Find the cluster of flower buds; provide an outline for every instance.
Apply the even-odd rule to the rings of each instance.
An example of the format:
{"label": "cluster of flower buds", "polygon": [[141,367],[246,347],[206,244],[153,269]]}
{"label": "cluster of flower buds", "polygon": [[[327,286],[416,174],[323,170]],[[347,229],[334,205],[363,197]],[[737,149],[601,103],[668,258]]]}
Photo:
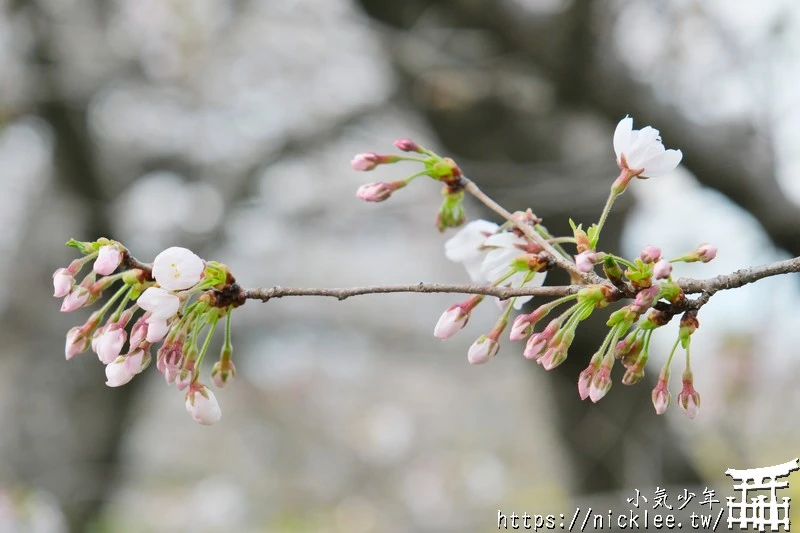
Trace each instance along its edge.
{"label": "cluster of flower buds", "polygon": [[[156,365],[168,383],[185,392],[185,405],[192,418],[201,424],[210,425],[221,419],[221,410],[213,392],[199,380],[200,366],[219,320],[224,318],[226,323],[225,340],[220,358],[212,370],[212,380],[217,387],[222,387],[235,376],[235,368],[231,362],[230,311],[241,303],[230,294],[238,289],[224,264],[206,262],[188,249],[177,247],[168,248],[157,255],[152,266],[136,262],[120,243],[106,239],[93,242],[68,241],[68,245],[77,249],[84,255],[65,268],[58,269],[53,276],[54,296],[63,298],[61,312],[70,312],[93,303],[102,297],[104,291],[115,289],[100,309],[96,310],[83,325],[70,329],[66,337],[65,355],[68,360],[91,347],[105,367],[108,387],[124,386],[150,365],[154,344],[163,343],[156,353]],[[90,262],[93,267],[79,283],[75,279]],[[203,342],[199,344],[203,330],[208,330]]]}
{"label": "cluster of flower buds", "polygon": [[[610,329],[603,343],[579,377],[578,390],[581,398],[597,402],[607,394],[612,384],[611,373],[616,360],[626,369],[621,383],[631,385],[643,380],[653,331],[666,324],[673,315],[661,311],[686,302],[682,288],[672,279],[673,264],[677,262],[708,262],[716,256],[716,247],[702,244],[694,251],[673,259],[663,258],[661,248],[647,245],[633,261],[598,250],[597,246],[606,217],[615,200],[635,178],[643,179],[663,175],[675,169],[682,159],[682,151],[664,148],[658,130],[649,126],[634,131],[632,118],[626,117],[619,122],[613,137],[613,146],[621,173],[611,186],[610,195],[599,221],[586,229],[572,222],[573,237],[556,238],[549,234],[530,210],[511,215],[502,226],[482,219],[469,222],[445,243],[445,257],[463,265],[473,282],[499,287],[534,288],[543,284],[546,273],[555,264],[572,263],[572,280],[584,282],[584,288],[538,307],[533,312],[519,315],[511,322],[510,341],[527,340],[523,355],[550,370],[564,361],[579,324],[597,310],[626,297],[633,301],[611,313],[607,323]],[[422,170],[401,181],[363,185],[356,196],[367,201],[381,201],[423,174],[444,183],[444,201],[436,220],[439,230],[460,226],[466,221],[462,206],[465,184],[460,169],[451,159],[442,157],[407,139],[401,139],[394,146],[412,156],[358,154],[351,164],[355,170],[371,170],[382,164],[414,160],[423,166]],[[499,352],[499,338],[510,322],[512,309],[519,310],[532,296],[510,297],[491,331],[479,337],[468,350],[468,362],[483,365]],[[472,312],[486,297],[475,295],[444,310],[434,329],[434,335],[441,339],[449,338],[465,327]],[[678,402],[686,414],[693,418],[699,404],[688,362],[688,338],[697,319],[682,321],[679,339],[687,351],[687,365]],[[653,402],[658,413],[663,413],[669,401],[669,368],[669,364],[662,369],[658,384],[653,392]],[[566,304],[570,304],[538,333],[534,327],[555,309]],[[562,242],[576,245],[576,255],[570,256],[561,246]],[[606,280],[599,280],[594,269],[600,264]]]}
{"label": "cluster of flower buds", "polygon": [[443,200],[435,221],[437,227],[441,233],[448,228],[458,228],[466,222],[466,216],[463,208],[464,186],[461,179],[461,170],[451,158],[442,157],[409,139],[398,139],[394,144],[397,149],[413,155],[383,155],[372,152],[356,154],[351,161],[352,168],[359,171],[371,171],[381,165],[407,161],[415,162],[422,165],[422,169],[401,180],[390,182],[374,182],[363,185],[356,192],[357,198],[371,202],[381,202],[386,200],[396,191],[406,186],[420,176],[426,176],[443,183],[442,194]]}

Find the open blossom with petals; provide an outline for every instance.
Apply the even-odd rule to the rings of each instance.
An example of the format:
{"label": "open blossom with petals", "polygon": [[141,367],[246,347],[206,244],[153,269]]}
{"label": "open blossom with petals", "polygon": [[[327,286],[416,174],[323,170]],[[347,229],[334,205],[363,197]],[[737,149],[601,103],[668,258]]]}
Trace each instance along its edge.
{"label": "open blossom with petals", "polygon": [[98,252],[98,256],[95,261],[93,267],[94,272],[104,276],[113,273],[121,263],[123,257],[122,252],[119,246],[115,244],[101,246]]}
{"label": "open blossom with petals", "polygon": [[463,264],[473,282],[482,282],[487,281],[483,275],[481,269],[484,258],[489,250],[482,247],[488,237],[496,232],[499,226],[489,221],[478,219],[467,224],[445,243],[445,255],[449,260]]}
{"label": "open blossom with petals", "polygon": [[180,247],[170,247],[158,254],[154,260],[152,270],[152,274],[159,286],[170,291],[178,291],[188,289],[199,282],[205,269],[205,265],[202,259],[188,249]]}
{"label": "open blossom with petals", "polygon": [[177,312],[180,305],[180,300],[178,296],[158,287],[148,287],[139,297],[137,301],[138,305],[143,309],[151,313],[151,317],[147,320],[150,322],[157,320],[165,320],[174,316]]}
{"label": "open blossom with petals", "polygon": [[218,402],[212,391],[202,384],[194,383],[189,389],[186,396],[186,408],[193,420],[203,425],[212,425],[221,419],[221,410]]}
{"label": "open blossom with petals", "polygon": [[639,130],[633,130],[633,119],[627,116],[619,122],[614,134],[613,143],[619,166],[635,172],[639,172],[642,177],[656,177],[670,172],[676,168],[682,159],[682,152],[678,150],[666,150],[660,138],[659,131],[649,126]]}
{"label": "open blossom with petals", "polygon": [[61,268],[56,270],[53,276],[54,291],[53,296],[59,298],[67,296],[70,292],[75,282],[74,278],[67,268]]}
{"label": "open blossom with petals", "polygon": [[[505,276],[512,267],[512,262],[519,256],[524,254],[527,243],[526,239],[511,232],[500,232],[492,235],[485,240],[483,245],[490,248],[481,265],[481,271],[484,279],[491,282],[495,282]],[[536,272],[531,278],[526,281],[530,271],[519,270],[515,272],[497,286],[518,288],[527,287],[538,287],[544,284],[547,272]],[[518,310],[526,303],[531,300],[534,296],[522,296],[514,299],[513,307]]]}
{"label": "open blossom with petals", "polygon": [[78,286],[71,291],[63,300],[60,310],[62,312],[72,312],[84,306],[90,300],[90,292],[84,287]]}
{"label": "open blossom with petals", "polygon": [[671,274],[673,268],[671,263],[666,259],[661,259],[656,262],[653,268],[653,276],[657,279],[667,279]]}
{"label": "open blossom with petals", "polygon": [[483,364],[487,362],[495,356],[499,349],[499,345],[497,341],[485,335],[481,335],[471,346],[468,351],[468,361],[472,364]]}
{"label": "open blossom with petals", "polygon": [[447,309],[440,317],[434,329],[434,337],[444,340],[451,337],[465,326],[469,318],[469,313],[465,311],[461,304],[455,304]]}
{"label": "open blossom with petals", "polygon": [[105,329],[101,334],[97,336],[93,344],[95,350],[100,361],[108,365],[115,361],[120,354],[126,340],[127,335],[124,328],[120,327],[111,327]]}

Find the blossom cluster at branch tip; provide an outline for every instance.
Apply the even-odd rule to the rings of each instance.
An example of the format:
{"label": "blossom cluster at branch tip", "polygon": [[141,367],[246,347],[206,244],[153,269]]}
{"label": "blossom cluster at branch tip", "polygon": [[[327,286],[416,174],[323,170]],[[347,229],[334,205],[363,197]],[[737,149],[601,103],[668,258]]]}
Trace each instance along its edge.
{"label": "blossom cluster at branch tip", "polygon": [[[218,321],[223,318],[226,324],[225,341],[220,359],[212,372],[212,381],[220,388],[235,377],[235,368],[231,360],[232,348],[230,340],[230,312],[243,301],[238,296],[239,289],[226,266],[215,262],[207,263],[188,249],[179,247],[168,248],[157,255],[151,267],[129,260],[128,252],[120,243],[106,239],[91,242],[69,241],[68,245],[79,250],[84,256],[72,262],[68,267],[57,269],[53,276],[54,296],[64,298],[61,311],[70,312],[99,300],[107,290],[115,291],[83,325],[70,329],[66,336],[65,355],[68,360],[91,347],[105,367],[106,385],[110,387],[123,386],[148,367],[153,358],[154,344],[164,341],[156,353],[157,367],[168,383],[185,392],[186,409],[194,420],[202,424],[212,424],[220,419],[221,411],[215,396],[199,379],[201,365]],[[75,278],[89,262],[93,269],[78,283]],[[205,340],[200,338],[206,330]]]}

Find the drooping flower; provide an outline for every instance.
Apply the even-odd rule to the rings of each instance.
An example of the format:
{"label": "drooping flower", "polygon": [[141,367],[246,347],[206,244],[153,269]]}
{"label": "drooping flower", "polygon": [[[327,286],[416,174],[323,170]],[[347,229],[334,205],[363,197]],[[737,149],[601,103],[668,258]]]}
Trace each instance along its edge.
{"label": "drooping flower", "polygon": [[603,363],[593,377],[589,389],[589,398],[594,404],[605,396],[611,388],[612,384],[610,373],[611,373],[611,368]]}
{"label": "drooping flower", "polygon": [[199,383],[193,383],[190,387],[186,395],[186,408],[193,420],[203,425],[211,425],[220,420],[222,413],[218,402],[212,391],[205,386]]}
{"label": "drooping flower", "polygon": [[[525,249],[528,245],[526,239],[511,232],[501,232],[490,236],[484,242],[484,246],[490,248],[481,265],[481,271],[484,279],[490,282],[496,282],[505,276],[512,268],[512,262],[518,257],[525,254]],[[544,284],[546,272],[537,272],[530,277],[530,271],[524,270],[518,270],[498,284],[498,286],[519,288],[526,287],[538,287]],[[534,296],[515,297],[513,307],[518,310],[526,303],[531,300]]]}
{"label": "drooping flower", "polygon": [[205,269],[205,265],[202,259],[188,249],[180,247],[170,247],[158,254],[153,262],[152,274],[157,283],[166,290],[177,291],[188,289],[199,282]]}
{"label": "drooping flower", "polygon": [[666,150],[660,138],[659,131],[649,126],[639,130],[633,130],[633,119],[627,116],[617,124],[613,139],[613,145],[620,168],[627,169],[643,177],[656,177],[670,172],[676,168],[682,159],[682,151],[672,149]]}
{"label": "drooping flower", "polygon": [[143,309],[151,313],[151,317],[148,319],[148,323],[158,320],[165,320],[174,316],[177,312],[180,305],[180,301],[179,297],[162,288],[156,287],[148,287],[139,297],[137,301],[138,305]]}
{"label": "drooping flower", "polygon": [[236,374],[236,368],[232,361],[228,360],[217,361],[212,368],[211,376],[215,387],[222,388],[231,381],[232,381]]}
{"label": "drooping flower", "polygon": [[93,267],[94,272],[104,276],[113,273],[120,264],[123,257],[122,252],[119,246],[115,244],[101,246],[98,252],[98,256],[95,260]]}
{"label": "drooping flower", "polygon": [[449,260],[460,263],[464,266],[473,282],[483,282],[488,280],[483,276],[481,268],[484,258],[488,252],[489,248],[482,248],[487,238],[495,233],[499,226],[486,220],[478,219],[467,224],[445,243],[445,255]]}
{"label": "drooping flower", "polygon": [[665,412],[669,404],[671,395],[668,388],[669,372],[662,369],[657,384],[652,391],[651,397],[656,413],[660,415]]}
{"label": "drooping flower", "polygon": [[684,374],[682,389],[678,396],[677,401],[679,406],[684,414],[691,419],[695,418],[700,406],[700,396],[693,386],[693,380],[690,372]]}
{"label": "drooping flower", "polygon": [[53,279],[54,291],[53,296],[59,298],[67,296],[70,292],[75,282],[73,275],[65,268],[60,268],[54,272]]}
{"label": "drooping flower", "polygon": [[148,322],[145,338],[147,342],[154,343],[161,341],[165,337],[169,330],[169,325],[165,319],[153,319]]}

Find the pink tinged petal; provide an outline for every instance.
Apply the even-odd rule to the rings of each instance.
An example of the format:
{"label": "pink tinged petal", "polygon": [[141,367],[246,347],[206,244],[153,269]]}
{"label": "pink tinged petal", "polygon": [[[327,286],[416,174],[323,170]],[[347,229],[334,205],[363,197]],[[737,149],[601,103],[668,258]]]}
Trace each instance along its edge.
{"label": "pink tinged petal", "polygon": [[585,251],[575,256],[575,261],[576,267],[579,272],[587,273],[591,272],[594,268],[594,260],[596,256],[596,253],[591,251]]}
{"label": "pink tinged petal", "polygon": [[351,166],[354,170],[363,171],[369,171],[374,169],[379,162],[379,158],[377,154],[371,152],[367,153],[356,154],[351,161]]}
{"label": "pink tinged petal", "polygon": [[61,268],[56,270],[53,276],[54,291],[53,296],[59,298],[67,296],[70,292],[75,282],[73,277],[66,268]]}
{"label": "pink tinged petal", "polygon": [[470,316],[458,305],[454,305],[444,312],[439,319],[434,329],[434,337],[444,340],[451,337],[465,326]]}
{"label": "pink tinged petal", "polygon": [[97,274],[105,276],[114,272],[120,264],[122,260],[122,253],[118,246],[114,245],[104,245],[106,246],[101,246],[98,252],[98,256],[94,262],[93,269]]}
{"label": "pink tinged petal", "polygon": [[148,323],[145,337],[148,342],[153,343],[160,342],[165,337],[169,330],[169,326],[166,320],[162,320],[154,319]]}
{"label": "pink tinged petal", "polygon": [[77,310],[87,303],[90,297],[89,291],[83,287],[77,287],[64,298],[60,311],[63,312],[71,312]]}
{"label": "pink tinged petal", "polygon": [[668,173],[676,169],[682,159],[682,154],[681,150],[677,150],[669,149],[643,162],[642,166],[645,170],[642,176],[649,177],[657,177]]}
{"label": "pink tinged petal", "polygon": [[132,353],[127,355],[124,362],[125,368],[132,376],[138,375],[140,373],[150,364],[151,357],[148,353],[141,349],[139,349]]}
{"label": "pink tinged petal", "polygon": [[613,138],[613,145],[617,158],[619,159],[623,153],[627,152],[630,146],[632,127],[633,129],[633,119],[626,115],[617,125]]}
{"label": "pink tinged petal", "polygon": [[152,274],[158,285],[170,291],[185,290],[197,284],[201,279],[206,266],[201,258],[186,248],[178,247],[170,247],[157,255],[153,262]]}
{"label": "pink tinged petal", "polygon": [[106,366],[105,372],[107,377],[106,385],[110,387],[117,387],[122,386],[131,381],[135,374],[131,373],[125,364],[126,357],[122,356],[117,358],[114,362]]}
{"label": "pink tinged petal", "polygon": [[152,313],[151,319],[162,320],[170,318],[176,314],[180,305],[180,299],[175,295],[159,287],[150,287],[144,291],[137,301],[138,305],[143,309]]}
{"label": "pink tinged petal", "polygon": [[145,319],[150,315],[146,314],[138,319],[131,329],[130,344],[130,349],[135,349],[145,340],[149,326]]}
{"label": "pink tinged petal", "polygon": [[120,354],[127,337],[125,330],[121,328],[115,328],[107,330],[98,337],[95,344],[95,350],[101,362],[108,365],[115,361]]}
{"label": "pink tinged petal", "polygon": [[221,419],[221,410],[218,402],[213,392],[203,385],[200,389],[196,390],[190,389],[186,397],[186,408],[194,421],[204,425],[212,425]]}

